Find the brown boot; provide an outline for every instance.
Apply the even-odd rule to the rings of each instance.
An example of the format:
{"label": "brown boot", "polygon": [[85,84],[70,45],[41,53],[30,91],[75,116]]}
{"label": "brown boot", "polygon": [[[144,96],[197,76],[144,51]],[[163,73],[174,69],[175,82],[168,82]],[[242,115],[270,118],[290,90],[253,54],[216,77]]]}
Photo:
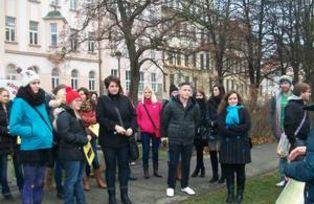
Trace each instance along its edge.
{"label": "brown boot", "polygon": [[94,170],[94,175],[99,188],[104,189],[108,188],[107,187],[107,184],[106,183],[103,179],[102,177],[102,173],[101,168],[97,168],[99,169]]}
{"label": "brown boot", "polygon": [[83,179],[83,186],[85,191],[90,191],[91,189],[89,181],[89,177],[87,176],[86,175]]}
{"label": "brown boot", "polygon": [[177,169],[176,178],[177,180],[181,180],[181,170],[182,172],[181,168],[182,170],[182,165],[181,160],[178,164]]}
{"label": "brown boot", "polygon": [[53,190],[52,180],[53,178],[53,169],[51,168],[47,168],[45,174],[46,172],[45,183],[45,189],[50,192],[51,191]]}

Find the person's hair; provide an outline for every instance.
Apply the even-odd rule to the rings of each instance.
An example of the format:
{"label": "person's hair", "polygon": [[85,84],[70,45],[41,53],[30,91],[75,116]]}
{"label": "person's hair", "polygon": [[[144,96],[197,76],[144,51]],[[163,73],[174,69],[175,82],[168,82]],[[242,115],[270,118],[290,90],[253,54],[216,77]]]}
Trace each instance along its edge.
{"label": "person's hair", "polygon": [[0,94],[2,94],[4,92],[9,92],[6,88],[2,87],[0,87]]}
{"label": "person's hair", "polygon": [[122,89],[121,82],[119,78],[111,75],[109,76],[106,78],[105,78],[104,82],[106,89],[108,89],[111,82],[113,82],[117,84],[119,88],[119,94],[122,94],[123,90]]}
{"label": "person's hair", "polygon": [[151,91],[152,95],[151,94],[151,99],[152,103],[157,103],[157,101],[158,101],[156,96],[152,88],[148,86],[147,85],[144,89],[144,90],[141,101],[144,105],[144,101],[145,97],[144,94],[145,90],[147,90]]}
{"label": "person's hair", "polygon": [[216,84],[212,87],[211,96],[214,97],[214,91],[213,91],[216,86],[218,88],[220,93],[219,96],[219,97],[223,98],[226,93],[225,94],[225,89],[223,85],[219,84]]}
{"label": "person's hair", "polygon": [[306,83],[298,83],[294,86],[293,93],[293,94],[297,96],[301,96],[301,94],[311,89],[310,85]]}
{"label": "person's hair", "polygon": [[61,84],[59,85],[52,90],[52,92],[54,95],[58,95],[56,94],[62,89],[66,89],[66,85],[65,84]]}
{"label": "person's hair", "polygon": [[233,94],[236,94],[238,98],[238,104],[236,105],[241,105],[243,104],[243,100],[240,94],[236,91],[232,90],[233,91],[230,91],[225,95],[218,108],[218,112],[220,115],[223,111],[224,112],[225,109],[228,105],[228,101],[229,97]]}
{"label": "person's hair", "polygon": [[90,91],[90,96],[93,97],[91,96],[95,94],[96,96],[97,97],[98,97],[98,93],[95,91]]}
{"label": "person's hair", "polygon": [[196,98],[197,93],[199,93],[203,95],[203,100],[206,101],[206,96],[204,92],[205,91],[200,90],[196,90],[193,96],[193,98],[197,99]]}
{"label": "person's hair", "polygon": [[80,87],[77,91],[77,92],[81,92],[82,91],[86,96],[87,101],[89,98],[90,100],[91,95],[90,91],[86,88],[84,87]]}
{"label": "person's hair", "polygon": [[192,87],[191,83],[187,82],[184,82],[179,85],[180,89],[181,87],[186,85],[191,87],[192,89]]}

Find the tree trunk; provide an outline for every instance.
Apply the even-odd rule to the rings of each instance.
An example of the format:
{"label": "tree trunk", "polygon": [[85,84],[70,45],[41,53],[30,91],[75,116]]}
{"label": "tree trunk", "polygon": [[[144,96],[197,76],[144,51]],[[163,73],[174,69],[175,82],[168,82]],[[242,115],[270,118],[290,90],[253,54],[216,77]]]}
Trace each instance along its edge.
{"label": "tree trunk", "polygon": [[252,111],[255,111],[256,110],[258,105],[257,102],[258,102],[259,90],[258,86],[256,84],[252,84],[251,83],[250,88],[249,92],[250,90],[249,101],[249,106]]}

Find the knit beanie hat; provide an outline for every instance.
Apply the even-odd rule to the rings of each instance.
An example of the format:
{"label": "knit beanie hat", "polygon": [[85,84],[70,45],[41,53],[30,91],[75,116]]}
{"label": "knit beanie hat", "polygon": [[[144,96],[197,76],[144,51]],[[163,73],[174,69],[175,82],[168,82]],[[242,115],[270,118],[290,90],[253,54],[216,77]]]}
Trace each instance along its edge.
{"label": "knit beanie hat", "polygon": [[23,70],[20,68],[16,69],[17,73],[21,74],[22,78],[21,81],[21,85],[24,87],[28,86],[28,85],[36,80],[40,80],[40,78],[38,74],[34,71],[30,69]]}
{"label": "knit beanie hat", "polygon": [[284,76],[281,76],[279,80],[279,84],[284,83],[282,82],[286,82],[290,84],[291,86],[292,84],[292,78],[291,77],[287,75],[282,75]]}
{"label": "knit beanie hat", "polygon": [[66,104],[68,105],[72,103],[75,99],[80,98],[80,96],[78,92],[74,90],[70,87],[66,87]]}
{"label": "knit beanie hat", "polygon": [[170,94],[169,92],[170,96],[173,91],[178,91],[179,89],[173,84],[171,84],[170,87]]}

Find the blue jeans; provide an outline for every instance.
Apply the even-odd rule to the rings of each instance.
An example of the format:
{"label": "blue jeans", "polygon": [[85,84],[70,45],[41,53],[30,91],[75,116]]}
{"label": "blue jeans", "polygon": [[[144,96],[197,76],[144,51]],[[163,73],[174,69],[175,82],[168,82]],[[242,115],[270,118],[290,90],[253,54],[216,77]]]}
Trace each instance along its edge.
{"label": "blue jeans", "polygon": [[65,171],[64,194],[64,203],[67,204],[75,204],[73,203],[80,204],[85,204],[86,202],[85,194],[84,193],[82,181],[83,179],[86,162],[82,161],[63,161],[63,164]]}
{"label": "blue jeans", "polygon": [[0,154],[0,171],[1,175],[0,179],[2,187],[2,193],[4,196],[9,195],[11,194],[10,189],[8,184],[7,175],[7,160],[8,154]]}
{"label": "blue jeans", "polygon": [[23,196],[22,200],[23,204],[42,204],[45,174],[45,170],[46,170],[45,166],[41,165],[31,164],[23,164],[24,176],[24,181]]}
{"label": "blue jeans", "polygon": [[153,134],[146,133],[142,133],[141,136],[142,145],[143,153],[142,159],[143,161],[143,166],[144,168],[148,168],[148,164],[150,148],[150,140],[152,140],[152,153],[153,163],[154,165],[158,165],[158,153],[160,142],[160,138],[156,138]]}
{"label": "blue jeans", "polygon": [[[97,146],[96,139],[92,139],[91,142],[92,147],[95,154],[94,161],[93,159],[92,165],[94,170],[97,169],[101,168],[100,167],[100,166],[97,153]],[[91,170],[91,166],[87,165],[86,166],[86,175],[89,176],[90,176]]]}
{"label": "blue jeans", "polygon": [[129,173],[130,175],[129,160],[130,157],[129,152],[129,146],[124,146],[117,148],[103,147],[103,151],[105,159],[106,167],[106,176],[108,188],[108,191],[112,191],[115,190],[116,167],[116,166],[118,162],[119,172],[119,177],[120,189],[127,189],[128,187]]}
{"label": "blue jeans", "polygon": [[175,188],[176,182],[176,176],[177,168],[179,161],[181,155],[182,169],[181,184],[181,188],[184,188],[188,186],[190,170],[190,164],[192,153],[193,145],[182,145],[170,144],[169,147],[169,154],[170,158],[168,176],[168,187],[171,188]]}
{"label": "blue jeans", "polygon": [[56,187],[58,193],[62,193],[63,194],[62,176],[62,170],[64,170],[64,169],[63,165],[61,161],[55,161],[54,168],[54,176]]}
{"label": "blue jeans", "polygon": [[285,180],[285,176],[284,169],[287,164],[287,159],[285,158],[280,158],[279,161],[279,169],[280,177],[281,181],[284,181]]}

